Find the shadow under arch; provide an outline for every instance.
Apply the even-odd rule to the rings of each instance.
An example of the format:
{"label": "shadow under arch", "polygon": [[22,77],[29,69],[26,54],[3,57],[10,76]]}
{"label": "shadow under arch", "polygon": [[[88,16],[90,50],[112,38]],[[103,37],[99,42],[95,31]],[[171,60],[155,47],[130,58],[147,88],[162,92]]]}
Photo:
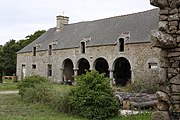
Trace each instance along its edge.
{"label": "shadow under arch", "polygon": [[81,75],[86,73],[86,71],[89,71],[90,67],[90,65],[87,59],[83,58],[79,59],[79,60],[77,64],[78,68],[78,72],[77,75]]}
{"label": "shadow under arch", "polygon": [[73,78],[74,74],[74,69],[73,71],[74,66],[72,60],[68,58],[67,60],[66,58],[63,62],[63,69],[64,67],[63,72],[63,81],[65,81],[69,80],[74,81],[74,76]]}
{"label": "shadow under arch", "polygon": [[131,67],[130,63],[126,58],[122,57],[118,58],[114,61],[113,66],[114,71],[113,73],[113,77],[116,85],[119,86],[126,86],[126,85],[131,83]]}
{"label": "shadow under arch", "polygon": [[99,72],[100,74],[104,73],[106,77],[109,77],[109,65],[106,59],[105,59],[101,57],[99,58],[98,58],[95,60],[94,65],[93,65],[95,70]]}

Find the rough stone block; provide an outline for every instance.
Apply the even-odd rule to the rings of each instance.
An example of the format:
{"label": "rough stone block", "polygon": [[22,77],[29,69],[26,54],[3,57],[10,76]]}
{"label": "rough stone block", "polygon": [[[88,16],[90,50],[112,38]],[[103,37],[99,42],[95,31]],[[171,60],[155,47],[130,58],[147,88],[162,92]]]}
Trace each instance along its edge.
{"label": "rough stone block", "polygon": [[175,21],[179,20],[179,15],[177,14],[173,14],[175,15],[171,15],[168,17],[168,21]]}
{"label": "rough stone block", "polygon": [[169,106],[168,102],[162,100],[158,100],[157,106],[158,110],[165,111],[169,110]]}
{"label": "rough stone block", "polygon": [[168,55],[168,57],[176,57],[180,56],[180,52],[169,52]]}
{"label": "rough stone block", "polygon": [[172,9],[170,12],[169,10],[169,14],[177,14],[178,12],[178,10],[179,9],[176,8]]}
{"label": "rough stone block", "polygon": [[180,61],[174,61],[176,62],[172,63],[172,68],[180,68]]}
{"label": "rough stone block", "polygon": [[159,13],[161,15],[168,15],[169,14],[169,10],[163,9],[161,9]]}
{"label": "rough stone block", "polygon": [[168,19],[168,16],[164,15],[160,15],[159,18],[161,21],[164,21]]}
{"label": "rough stone block", "polygon": [[177,75],[170,80],[170,83],[173,84],[180,84],[180,74]]}
{"label": "rough stone block", "polygon": [[160,100],[168,102],[169,100],[169,95],[166,93],[161,91],[157,91],[159,92],[156,92],[156,96],[158,100]]}
{"label": "rough stone block", "polygon": [[170,21],[169,24],[171,26],[178,26],[178,21]]}
{"label": "rough stone block", "polygon": [[153,45],[153,46],[163,48],[165,49],[170,48],[174,48],[176,46],[176,42],[175,38],[170,35],[157,30],[153,30],[151,34],[151,41]]}
{"label": "rough stone block", "polygon": [[176,85],[174,83],[171,87],[172,91],[172,93],[180,93],[180,85]]}
{"label": "rough stone block", "polygon": [[152,120],[170,120],[169,115],[170,114],[166,111],[157,111],[153,113],[152,116]]}
{"label": "rough stone block", "polygon": [[166,21],[160,21],[159,24],[159,30],[163,31],[168,30],[168,22]]}
{"label": "rough stone block", "polygon": [[167,6],[168,6],[168,1],[166,0],[150,0],[150,4],[155,6],[158,7],[163,8]]}

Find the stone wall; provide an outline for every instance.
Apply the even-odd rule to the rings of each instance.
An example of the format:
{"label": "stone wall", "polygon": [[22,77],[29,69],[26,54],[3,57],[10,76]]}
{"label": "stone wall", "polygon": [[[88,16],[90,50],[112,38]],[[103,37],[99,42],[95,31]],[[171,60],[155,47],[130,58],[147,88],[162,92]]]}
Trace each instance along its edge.
{"label": "stone wall", "polygon": [[[153,114],[153,119],[155,120],[170,120],[168,119],[175,120],[179,120],[180,118],[180,0],[150,0],[150,3],[155,6],[159,7],[160,10],[159,15],[159,30],[153,31],[152,34],[152,40],[154,44],[154,46],[161,48],[161,60],[160,58],[161,63],[161,67],[163,70],[161,71],[161,75],[159,76],[159,80],[158,82],[160,87],[160,91],[157,92],[157,94],[159,101],[157,106],[159,110]],[[158,115],[159,116],[161,116],[161,119],[159,119]]]}
{"label": "stone wall", "polygon": [[[131,66],[132,76],[132,81],[139,80],[153,81],[158,79],[157,75],[159,71],[159,58],[160,50],[157,48],[152,48],[150,43],[141,43],[137,44],[127,44],[126,43],[124,52],[119,52],[118,49],[118,45],[100,46],[88,47],[87,46],[85,55],[80,53],[80,48],[76,48],[59,50],[53,50],[53,51],[52,55],[48,56],[48,51],[39,51],[36,56],[33,56],[31,52],[29,53],[22,53],[18,54],[17,59],[17,75],[19,80],[21,79],[22,73],[22,64],[26,65],[26,77],[35,73],[42,76],[47,77],[47,66],[48,64],[52,64],[53,70],[53,76],[49,78],[55,81],[62,81],[63,73],[64,66],[63,65],[65,60],[67,59],[71,59],[73,63],[74,70],[78,70],[78,61],[82,58],[83,58],[87,59],[90,65],[91,70],[95,68],[95,61],[99,58],[104,58],[108,63],[109,67],[109,71],[113,72],[113,67],[115,60],[121,57],[122,57],[126,58],[129,62]],[[151,63],[149,62],[154,62],[158,63],[158,68],[154,69],[149,69],[148,63]],[[34,64],[37,66],[36,69],[32,69],[32,64]]]}

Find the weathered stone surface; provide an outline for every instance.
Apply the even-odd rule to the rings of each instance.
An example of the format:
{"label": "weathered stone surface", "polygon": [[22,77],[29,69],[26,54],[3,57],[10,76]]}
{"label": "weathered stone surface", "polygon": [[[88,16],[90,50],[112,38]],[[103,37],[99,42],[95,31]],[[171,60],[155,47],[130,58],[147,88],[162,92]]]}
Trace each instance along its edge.
{"label": "weathered stone surface", "polygon": [[164,111],[169,110],[169,105],[166,101],[158,100],[157,107],[159,110]]}
{"label": "weathered stone surface", "polygon": [[173,93],[180,93],[180,85],[174,85],[174,83],[171,87]]}
{"label": "weathered stone surface", "polygon": [[[170,25],[169,30],[177,30],[177,27],[175,26],[171,26]],[[172,32],[175,33],[176,33],[176,31]]]}
{"label": "weathered stone surface", "polygon": [[169,94],[169,87],[165,84],[163,85],[159,85],[159,90],[163,91],[164,92]]}
{"label": "weathered stone surface", "polygon": [[166,93],[161,91],[157,91],[159,92],[156,92],[156,96],[158,100],[167,101],[165,102],[169,101],[169,95]]}
{"label": "weathered stone surface", "polygon": [[168,17],[168,21],[175,21],[179,20],[179,18],[178,14],[173,14],[175,15],[171,15]]}
{"label": "weathered stone surface", "polygon": [[173,57],[180,56],[180,52],[169,52],[168,55],[168,57]]}
{"label": "weathered stone surface", "polygon": [[166,49],[167,48],[173,48],[177,45],[176,44],[175,38],[174,38],[170,35],[157,30],[153,30],[155,31],[152,31],[151,38],[151,40],[153,44],[153,46],[162,48]]}
{"label": "weathered stone surface", "polygon": [[[178,26],[178,21],[170,21],[169,24],[171,26]],[[167,21],[166,20],[166,22],[167,22]]]}
{"label": "weathered stone surface", "polygon": [[166,21],[160,21],[159,24],[159,30],[162,30],[163,31],[168,29],[168,22]]}
{"label": "weathered stone surface", "polygon": [[152,120],[170,120],[169,115],[170,114],[166,111],[157,111],[153,113],[152,116]]}
{"label": "weathered stone surface", "polygon": [[177,14],[178,12],[178,10],[179,9],[176,8],[172,9],[170,12],[169,10],[169,14]]}
{"label": "weathered stone surface", "polygon": [[180,36],[177,37],[177,42],[180,42]]}
{"label": "weathered stone surface", "polygon": [[159,84],[160,84],[164,85],[166,82],[166,78],[167,80],[166,75],[167,77],[167,73],[166,69],[160,69],[159,72],[158,76],[159,78],[157,82]]}
{"label": "weathered stone surface", "polygon": [[171,98],[171,101],[179,101],[180,100],[180,96],[178,95],[175,95],[171,96],[170,100]]}
{"label": "weathered stone surface", "polygon": [[176,62],[172,63],[172,68],[180,68],[180,61],[174,61]]}
{"label": "weathered stone surface", "polygon": [[166,0],[150,0],[150,4],[158,7],[163,8],[167,6],[168,6],[168,1]]}
{"label": "weathered stone surface", "polygon": [[173,77],[170,81],[171,84],[180,84],[180,74],[176,75],[178,76]]}
{"label": "weathered stone surface", "polygon": [[162,21],[164,21],[168,19],[168,16],[164,15],[160,15],[159,19]]}
{"label": "weathered stone surface", "polygon": [[161,9],[159,13],[161,15],[168,15],[169,14],[169,10],[163,9]]}

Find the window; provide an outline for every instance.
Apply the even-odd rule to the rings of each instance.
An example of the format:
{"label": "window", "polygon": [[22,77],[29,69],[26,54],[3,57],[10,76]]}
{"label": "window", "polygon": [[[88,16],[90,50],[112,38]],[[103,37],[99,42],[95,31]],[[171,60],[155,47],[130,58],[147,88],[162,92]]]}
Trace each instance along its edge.
{"label": "window", "polygon": [[153,62],[154,63],[148,63],[149,69],[154,69],[158,68],[158,67],[157,63]]}
{"label": "window", "polygon": [[80,46],[81,50],[81,53],[84,54],[85,52],[85,42],[81,42],[81,48]]}
{"label": "window", "polygon": [[124,40],[125,39],[121,38],[119,40],[119,51],[122,52],[124,51]]}
{"label": "window", "polygon": [[36,65],[34,63],[32,66],[32,69],[36,69]]}
{"label": "window", "polygon": [[49,45],[48,51],[49,55],[52,55],[52,45]]}
{"label": "window", "polygon": [[48,76],[52,76],[52,65],[49,64],[48,67]]}
{"label": "window", "polygon": [[36,47],[33,47],[33,56],[36,56]]}

